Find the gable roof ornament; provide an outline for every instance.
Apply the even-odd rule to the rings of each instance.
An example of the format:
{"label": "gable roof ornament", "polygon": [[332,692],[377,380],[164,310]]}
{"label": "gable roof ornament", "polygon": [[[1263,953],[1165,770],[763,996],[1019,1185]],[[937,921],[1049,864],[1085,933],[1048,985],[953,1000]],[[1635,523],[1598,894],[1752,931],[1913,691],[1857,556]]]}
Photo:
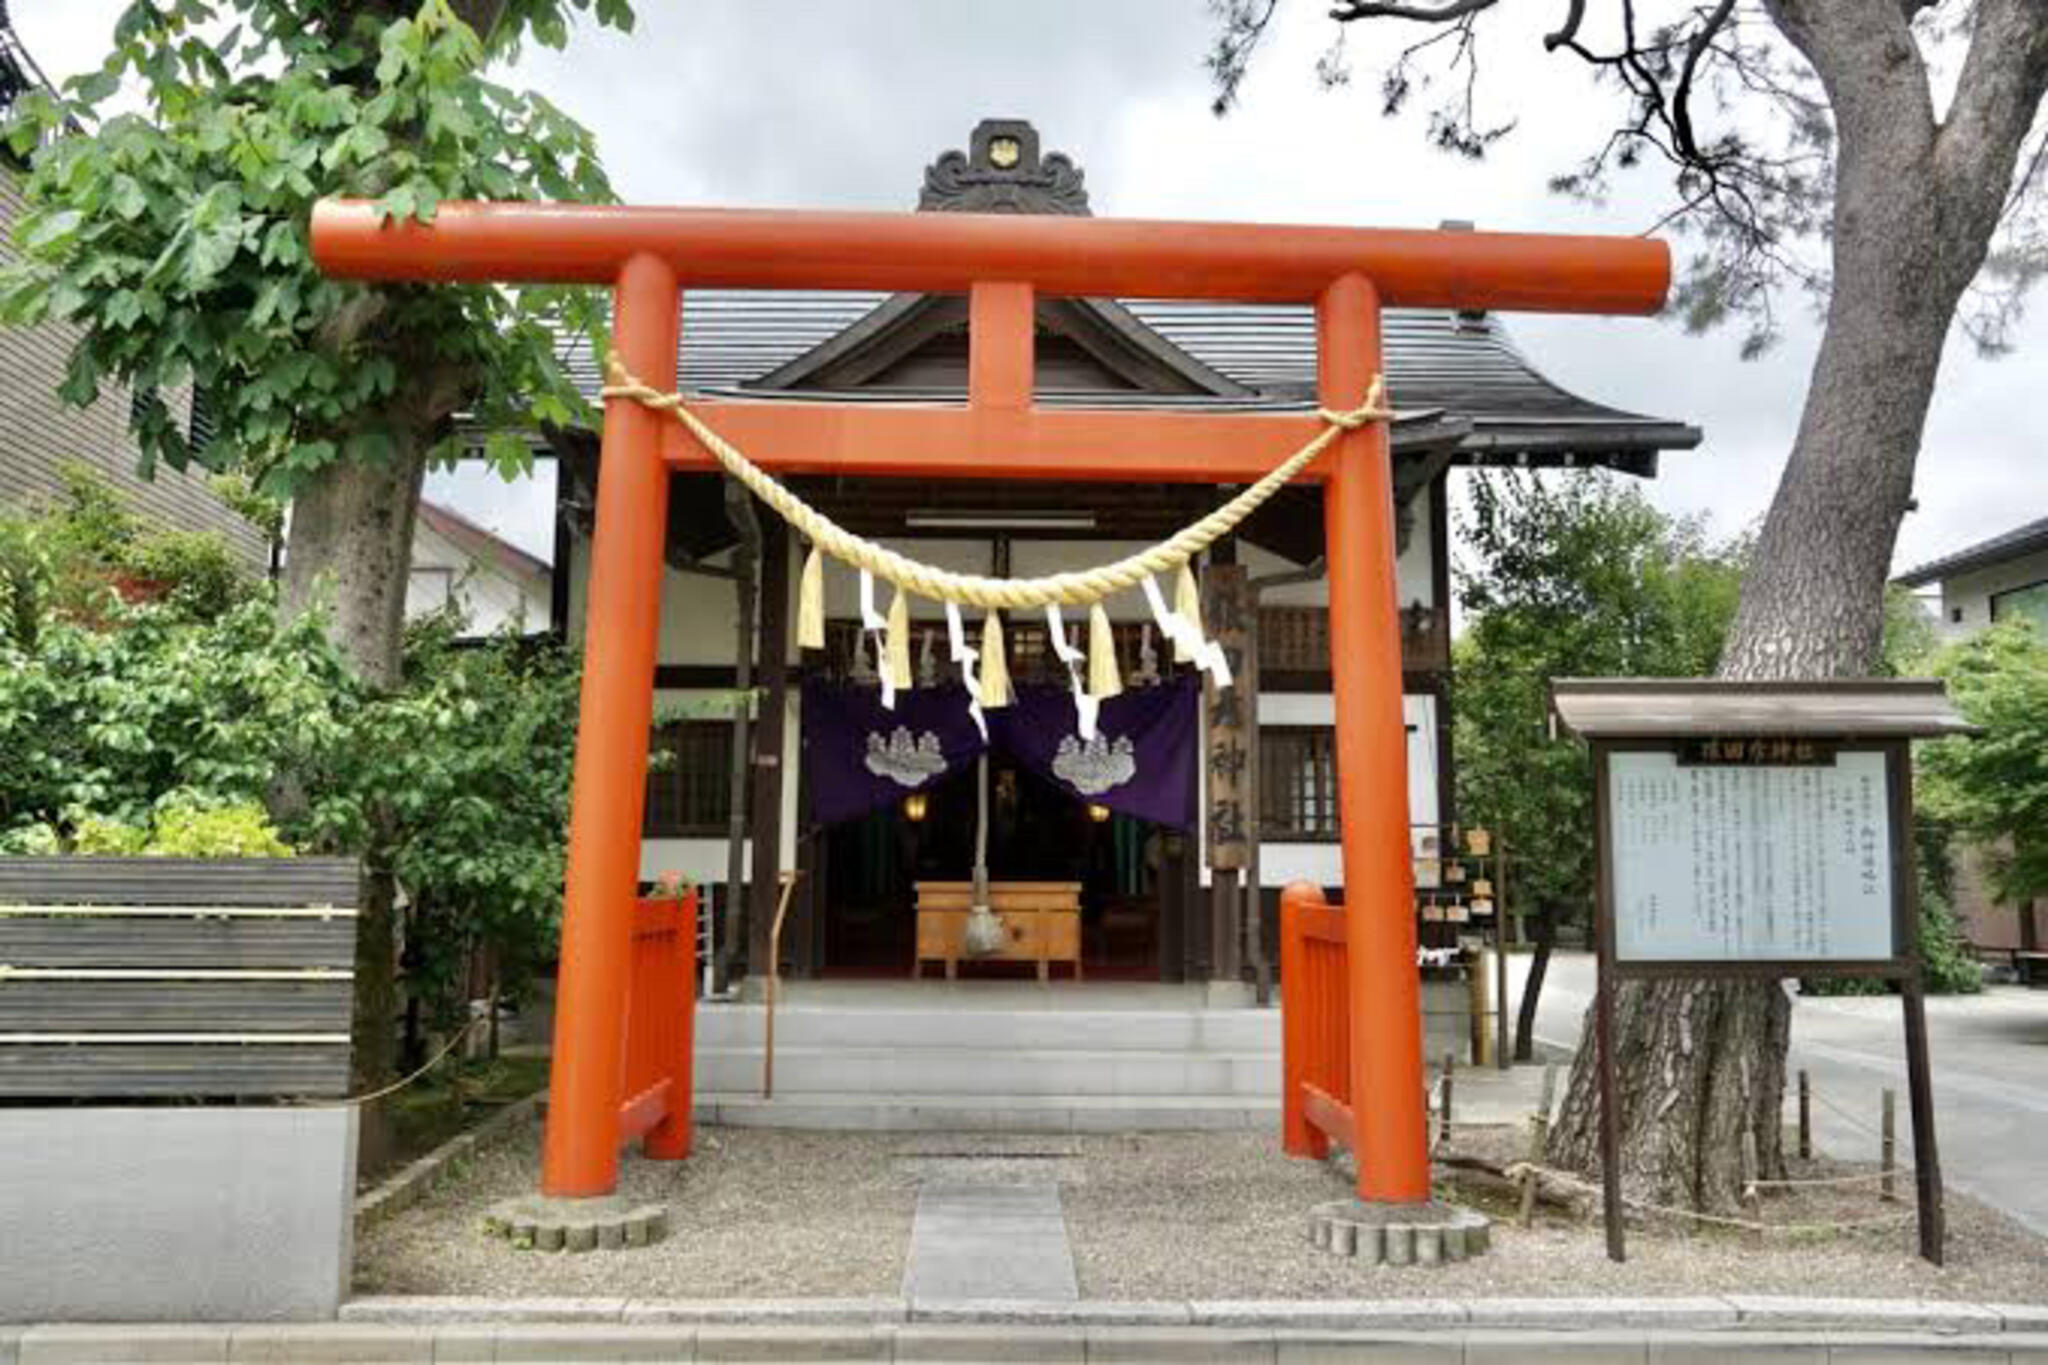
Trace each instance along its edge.
{"label": "gable roof ornament", "polygon": [[1029,121],[1018,119],[984,119],[974,127],[967,152],[948,150],[927,167],[918,205],[918,211],[1056,214],[1091,216],[1082,172],[1064,152],[1041,153],[1039,134]]}

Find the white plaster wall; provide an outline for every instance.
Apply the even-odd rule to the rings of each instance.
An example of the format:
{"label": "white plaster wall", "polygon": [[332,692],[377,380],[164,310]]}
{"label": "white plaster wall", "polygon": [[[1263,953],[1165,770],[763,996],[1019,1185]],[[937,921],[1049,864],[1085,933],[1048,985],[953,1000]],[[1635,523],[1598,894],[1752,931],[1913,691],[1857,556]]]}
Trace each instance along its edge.
{"label": "white plaster wall", "polygon": [[[1404,721],[1407,726],[1407,777],[1410,823],[1434,824],[1439,818],[1436,697],[1413,693],[1403,698]],[[1270,841],[1261,845],[1261,885],[1279,888],[1304,878],[1321,886],[1342,885],[1341,847],[1333,843],[1301,843]],[[1335,726],[1334,699],[1329,694],[1264,694],[1260,699],[1261,725],[1306,726]]]}
{"label": "white plaster wall", "polygon": [[1996,594],[2048,581],[2048,551],[2041,551],[1967,573],[1942,581],[1939,629],[1944,640],[1955,641],[1973,636],[1992,625],[1991,598]]}
{"label": "white plaster wall", "polygon": [[526,578],[512,576],[472,556],[421,521],[416,528],[412,559],[413,577],[409,580],[406,610],[409,618],[437,611],[442,606],[439,570],[448,574],[449,594],[462,608],[468,619],[467,634],[480,636],[495,634],[509,626],[525,633],[544,631],[550,626],[550,585],[545,573]]}

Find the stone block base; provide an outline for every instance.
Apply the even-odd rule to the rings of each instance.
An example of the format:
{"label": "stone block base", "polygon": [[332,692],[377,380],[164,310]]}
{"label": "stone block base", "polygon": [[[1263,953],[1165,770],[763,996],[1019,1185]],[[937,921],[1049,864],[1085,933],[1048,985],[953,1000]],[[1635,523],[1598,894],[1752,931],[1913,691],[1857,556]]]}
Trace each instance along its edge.
{"label": "stone block base", "polygon": [[628,1249],[653,1244],[668,1234],[668,1210],[664,1204],[635,1204],[614,1196],[587,1198],[557,1198],[534,1194],[499,1202],[485,1216],[486,1233],[509,1240],[515,1247],[533,1250],[579,1252]]}
{"label": "stone block base", "polygon": [[1369,1264],[1426,1265],[1463,1261],[1486,1251],[1490,1245],[1490,1220],[1482,1214],[1434,1202],[1418,1205],[1383,1205],[1353,1199],[1321,1204],[1310,1210],[1308,1236],[1315,1247]]}

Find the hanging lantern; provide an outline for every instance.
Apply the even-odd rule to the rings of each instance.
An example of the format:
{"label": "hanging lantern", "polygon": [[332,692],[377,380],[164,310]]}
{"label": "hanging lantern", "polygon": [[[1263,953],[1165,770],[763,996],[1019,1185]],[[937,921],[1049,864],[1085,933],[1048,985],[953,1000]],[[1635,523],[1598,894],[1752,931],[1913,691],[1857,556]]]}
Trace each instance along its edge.
{"label": "hanging lantern", "polygon": [[1103,823],[1108,821],[1112,813],[1108,807],[1095,803],[1091,803],[1086,807],[1090,820],[1096,823]]}
{"label": "hanging lantern", "polygon": [[927,812],[927,794],[921,791],[912,793],[905,798],[903,805],[903,812],[907,820],[913,823],[920,823],[925,819]]}

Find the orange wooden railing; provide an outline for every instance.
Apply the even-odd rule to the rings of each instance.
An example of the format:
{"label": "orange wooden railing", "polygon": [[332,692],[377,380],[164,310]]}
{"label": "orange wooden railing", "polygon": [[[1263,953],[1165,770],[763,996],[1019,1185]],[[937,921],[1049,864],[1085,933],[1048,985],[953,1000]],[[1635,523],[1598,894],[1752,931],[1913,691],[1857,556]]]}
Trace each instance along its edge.
{"label": "orange wooden railing", "polygon": [[1320,1158],[1327,1154],[1331,1139],[1354,1151],[1345,917],[1341,907],[1329,905],[1319,887],[1297,882],[1281,892],[1281,1001],[1283,1037],[1283,1147],[1291,1155]]}
{"label": "orange wooden railing", "polygon": [[625,1012],[625,1054],[618,1141],[622,1145],[642,1136],[647,1157],[678,1160],[689,1155],[692,1131],[692,1057],[695,993],[697,894],[693,888],[678,897],[640,898],[635,909],[629,994]]}

